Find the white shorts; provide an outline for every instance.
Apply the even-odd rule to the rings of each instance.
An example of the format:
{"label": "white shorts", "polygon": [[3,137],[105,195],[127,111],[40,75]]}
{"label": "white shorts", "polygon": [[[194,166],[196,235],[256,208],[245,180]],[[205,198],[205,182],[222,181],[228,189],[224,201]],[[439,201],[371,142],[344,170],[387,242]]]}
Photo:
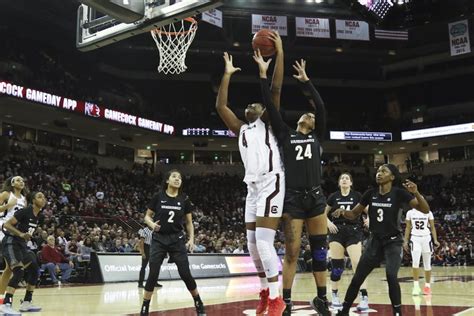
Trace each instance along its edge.
{"label": "white shorts", "polygon": [[433,249],[433,247],[431,235],[426,235],[428,236],[411,236],[411,248],[412,252],[421,253],[432,253]]}
{"label": "white shorts", "polygon": [[251,223],[256,222],[256,217],[282,217],[283,205],[285,193],[285,179],[284,172],[268,174],[259,177],[258,181],[246,183],[248,191],[246,199],[245,210],[245,223]]}

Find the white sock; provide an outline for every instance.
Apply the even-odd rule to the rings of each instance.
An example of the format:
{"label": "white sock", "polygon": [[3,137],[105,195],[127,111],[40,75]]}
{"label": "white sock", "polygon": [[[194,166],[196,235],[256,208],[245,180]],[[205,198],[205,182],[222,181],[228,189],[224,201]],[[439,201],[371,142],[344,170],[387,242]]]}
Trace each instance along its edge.
{"label": "white sock", "polygon": [[419,286],[419,281],[417,280],[418,281],[414,281],[414,287],[418,288]]}
{"label": "white sock", "polygon": [[269,297],[270,299],[274,299],[278,297],[279,295],[279,285],[278,281],[274,281],[276,282],[268,282],[269,292]]}
{"label": "white sock", "polygon": [[430,283],[425,283],[425,287],[426,287],[430,288]]}
{"label": "white sock", "polygon": [[267,289],[269,286],[269,284],[266,277],[259,277],[260,280],[261,290]]}

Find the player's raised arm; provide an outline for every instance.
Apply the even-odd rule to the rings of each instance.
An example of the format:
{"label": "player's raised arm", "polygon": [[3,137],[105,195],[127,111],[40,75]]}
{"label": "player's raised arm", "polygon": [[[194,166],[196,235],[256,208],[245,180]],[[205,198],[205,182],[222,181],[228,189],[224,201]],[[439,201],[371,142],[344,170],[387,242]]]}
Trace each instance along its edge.
{"label": "player's raised arm", "polygon": [[421,193],[419,193],[418,189],[416,184],[411,181],[407,180],[403,184],[403,185],[410,193],[414,195],[415,199],[414,197],[409,203],[410,207],[414,208],[425,214],[429,213],[429,205]]}
{"label": "player's raised arm", "polygon": [[225,71],[221,81],[217,97],[216,104],[216,109],[219,115],[226,125],[234,134],[238,135],[240,131],[240,127],[245,123],[236,117],[233,111],[228,107],[228,91],[230,79],[233,74],[242,69],[234,67],[233,62],[232,56],[225,52],[223,57],[225,62]]}
{"label": "player's raised arm", "polygon": [[279,111],[275,107],[272,101],[270,89],[268,83],[267,72],[271,59],[265,61],[262,56],[259,50],[256,50],[253,57],[259,68],[259,77],[260,77],[263,102],[265,106],[268,113],[270,119],[270,123],[274,132],[276,139],[281,143],[288,133],[288,126],[284,122]]}
{"label": "player's raised arm", "polygon": [[327,120],[326,115],[325,105],[320,95],[314,86],[309,78],[306,73],[306,62],[303,58],[299,62],[295,61],[293,67],[296,71],[298,73],[292,76],[297,79],[300,84],[303,93],[308,99],[313,108],[314,108],[316,124],[315,129],[317,137],[320,142],[324,141],[325,136],[326,132],[326,124]]}
{"label": "player's raised arm", "polygon": [[284,76],[284,53],[282,41],[280,36],[278,32],[272,32],[270,35],[270,39],[274,42],[276,51],[276,57],[274,69],[271,86],[271,95],[273,104],[278,111],[280,110],[280,99],[282,87]]}

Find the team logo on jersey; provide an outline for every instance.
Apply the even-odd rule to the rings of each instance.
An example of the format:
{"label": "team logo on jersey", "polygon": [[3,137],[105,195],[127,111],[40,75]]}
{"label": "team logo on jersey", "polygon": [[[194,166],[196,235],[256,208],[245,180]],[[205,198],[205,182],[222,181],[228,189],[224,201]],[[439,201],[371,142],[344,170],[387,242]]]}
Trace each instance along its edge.
{"label": "team logo on jersey", "polygon": [[278,212],[278,206],[272,206],[270,211],[271,211],[272,214],[277,214]]}

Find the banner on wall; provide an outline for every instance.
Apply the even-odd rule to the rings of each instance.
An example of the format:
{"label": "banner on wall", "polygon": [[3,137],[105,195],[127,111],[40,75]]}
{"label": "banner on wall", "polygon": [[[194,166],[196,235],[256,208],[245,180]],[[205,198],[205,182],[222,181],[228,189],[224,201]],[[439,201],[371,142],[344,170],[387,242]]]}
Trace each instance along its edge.
{"label": "banner on wall", "polygon": [[369,26],[367,22],[354,20],[336,20],[336,39],[356,40],[370,41],[369,32]]}
{"label": "banner on wall", "polygon": [[469,29],[468,20],[463,20],[457,22],[449,23],[448,27],[451,52],[451,56],[453,56],[470,53],[471,51],[469,33]]}
{"label": "banner on wall", "polygon": [[202,20],[210,24],[217,26],[221,28],[223,27],[222,16],[222,11],[216,9],[212,9],[208,11],[202,13]]}
{"label": "banner on wall", "polygon": [[287,36],[287,18],[288,17],[284,16],[264,15],[252,14],[252,34],[256,33],[262,29],[269,29],[274,31],[278,31],[281,36]]}
{"label": "banner on wall", "polygon": [[296,36],[300,37],[321,38],[330,38],[330,30],[329,19],[316,18],[302,17],[295,17],[296,29]]}
{"label": "banner on wall", "polygon": [[420,139],[425,138],[442,136],[466,133],[470,133],[474,132],[474,122],[469,123],[461,124],[439,127],[423,129],[408,131],[401,132],[401,139],[404,140]]}

